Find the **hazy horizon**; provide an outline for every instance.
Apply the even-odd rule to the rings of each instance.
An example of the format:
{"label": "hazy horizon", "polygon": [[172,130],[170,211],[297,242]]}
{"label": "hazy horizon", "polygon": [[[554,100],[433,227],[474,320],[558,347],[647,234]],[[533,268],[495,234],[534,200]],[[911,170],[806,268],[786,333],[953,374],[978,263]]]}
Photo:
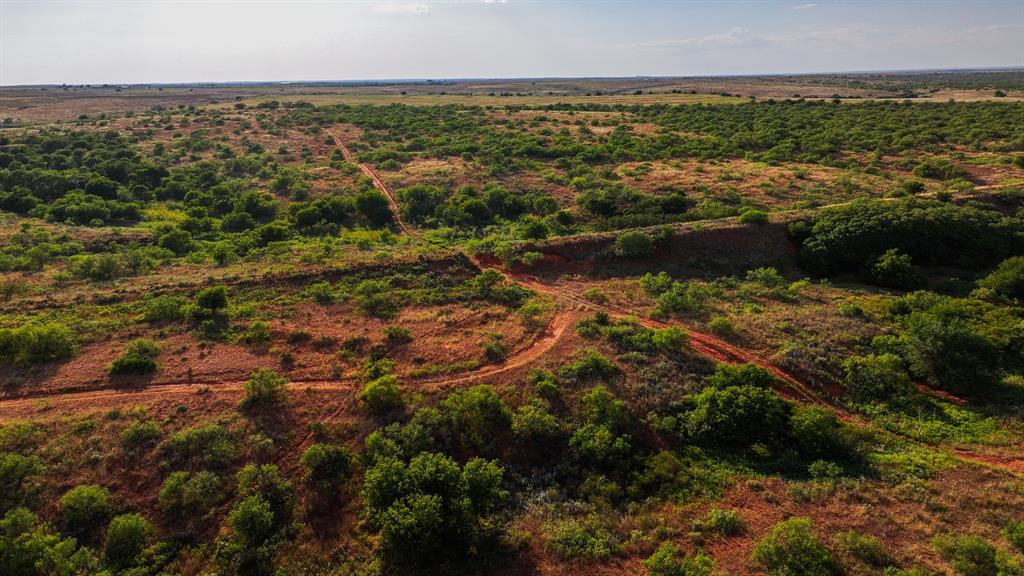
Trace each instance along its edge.
{"label": "hazy horizon", "polygon": [[0,85],[77,84],[173,84],[267,82],[363,82],[438,79],[497,79],[730,76],[1024,67],[1024,3],[992,0],[964,4],[940,1],[697,2],[539,2],[508,0],[394,2],[300,1],[154,1],[125,2],[0,0]]}

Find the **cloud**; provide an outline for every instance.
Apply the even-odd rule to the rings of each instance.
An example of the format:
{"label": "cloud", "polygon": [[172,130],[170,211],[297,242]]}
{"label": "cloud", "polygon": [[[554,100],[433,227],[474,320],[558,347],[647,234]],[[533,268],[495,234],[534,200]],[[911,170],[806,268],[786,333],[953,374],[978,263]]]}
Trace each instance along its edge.
{"label": "cloud", "polygon": [[388,13],[390,14],[397,13],[420,14],[429,12],[430,8],[429,4],[419,3],[387,3],[385,4],[379,4],[374,7],[374,11],[381,13]]}
{"label": "cloud", "polygon": [[618,48],[691,51],[708,50],[719,48],[747,48],[765,46],[805,47],[810,46],[853,44],[870,41],[877,36],[877,32],[858,26],[848,26],[839,28],[784,34],[753,34],[750,30],[740,27],[735,27],[727,31],[701,36],[649,41],[627,44],[619,44]]}
{"label": "cloud", "polygon": [[805,3],[807,4],[796,5],[792,7],[795,10],[807,10],[815,8],[818,5],[814,3]]}

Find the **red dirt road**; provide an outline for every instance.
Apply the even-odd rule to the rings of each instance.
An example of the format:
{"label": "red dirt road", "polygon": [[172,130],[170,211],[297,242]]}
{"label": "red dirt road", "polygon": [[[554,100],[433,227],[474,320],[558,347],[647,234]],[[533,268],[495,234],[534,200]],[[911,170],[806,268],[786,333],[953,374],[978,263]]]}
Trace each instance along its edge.
{"label": "red dirt road", "polygon": [[391,192],[383,183],[372,169],[368,165],[356,162],[353,155],[345,145],[336,135],[332,129],[327,129],[327,132],[343,155],[346,160],[357,165],[363,173],[373,181],[375,187],[384,194],[387,198],[396,223],[403,233],[410,234],[409,230],[403,222],[398,204]]}

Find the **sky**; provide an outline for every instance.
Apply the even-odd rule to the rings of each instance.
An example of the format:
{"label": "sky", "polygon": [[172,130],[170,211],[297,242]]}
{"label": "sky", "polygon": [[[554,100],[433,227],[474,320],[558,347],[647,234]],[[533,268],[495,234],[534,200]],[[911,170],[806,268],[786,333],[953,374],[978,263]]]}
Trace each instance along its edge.
{"label": "sky", "polygon": [[121,83],[621,76],[685,76],[978,67],[1024,66],[1024,0],[754,1],[618,1],[554,0],[374,1],[0,0],[0,85]]}

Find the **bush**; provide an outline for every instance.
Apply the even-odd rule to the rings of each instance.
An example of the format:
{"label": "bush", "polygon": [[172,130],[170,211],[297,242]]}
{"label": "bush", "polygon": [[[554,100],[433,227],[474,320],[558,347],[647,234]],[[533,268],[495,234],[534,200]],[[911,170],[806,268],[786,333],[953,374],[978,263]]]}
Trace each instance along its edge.
{"label": "bush", "polygon": [[145,301],[143,316],[146,321],[153,323],[178,321],[187,318],[188,314],[187,308],[188,304],[186,300],[182,297],[166,295],[164,296],[158,296]]}
{"label": "bush", "polygon": [[1000,573],[997,561],[997,553],[994,546],[979,536],[956,537],[949,534],[937,536],[933,541],[934,546],[941,556],[950,563],[959,576],[992,576]]}
{"label": "bush", "polygon": [[826,576],[839,575],[841,571],[832,554],[813,534],[811,521],[806,518],[795,517],[778,523],[756,544],[752,554],[752,560],[774,576]]}
{"label": "bush", "polygon": [[654,330],[652,336],[653,343],[660,351],[671,354],[676,354],[681,352],[689,347],[689,334],[680,328],[672,326],[666,328]]}
{"label": "bush", "polygon": [[798,406],[793,409],[789,422],[792,436],[802,454],[812,457],[824,457],[841,456],[843,451],[842,442],[840,435],[840,423],[833,412],[826,408],[818,406]]}
{"label": "bush", "polygon": [[359,398],[368,411],[374,415],[381,416],[404,406],[404,402],[396,377],[391,374],[387,374],[366,383],[360,393]]}
{"label": "bush", "polygon": [[618,548],[610,532],[605,528],[601,526],[593,519],[585,519],[581,520],[571,519],[560,522],[554,528],[552,537],[552,544],[556,551],[565,559],[595,561],[608,559]]}
{"label": "bush", "polygon": [[241,543],[248,548],[255,548],[260,546],[274,535],[274,516],[269,503],[264,500],[260,495],[255,494],[239,500],[232,508],[228,515],[228,521]]}
{"label": "bush", "polygon": [[287,393],[287,381],[270,370],[265,368],[260,368],[252,373],[249,379],[243,386],[245,395],[241,402],[242,407],[251,407],[262,405],[276,404],[285,401]]}
{"label": "bush", "polygon": [[727,318],[723,316],[714,316],[708,322],[707,327],[710,332],[720,337],[725,338],[735,336],[735,329],[731,321]]}
{"label": "bush", "polygon": [[163,446],[163,451],[166,455],[169,465],[183,467],[220,467],[229,463],[235,457],[236,449],[231,434],[224,428],[218,425],[185,429],[175,433],[166,440]]}
{"label": "bush", "polygon": [[336,489],[347,481],[352,471],[354,459],[352,451],[345,446],[316,443],[305,450],[300,460],[301,464],[306,468],[306,480],[311,484],[320,489]]}
{"label": "bush", "polygon": [[724,510],[717,508],[712,508],[704,518],[695,522],[694,527],[695,531],[703,533],[711,533],[720,534],[726,536],[735,536],[741,534],[745,531],[745,525],[737,510]]}
{"label": "bush", "polygon": [[699,550],[693,555],[684,556],[679,548],[669,542],[663,542],[654,553],[643,562],[649,576],[710,576],[714,573],[715,565],[713,559]]}
{"label": "bush", "polygon": [[47,525],[40,523],[37,517],[26,508],[17,508],[4,515],[0,521],[0,567],[4,569],[4,574],[29,576],[39,574],[71,575],[102,574],[99,570],[99,561],[90,549],[83,547],[79,548],[74,538],[62,538],[53,532]]}
{"label": "bush", "polygon": [[1006,525],[1003,531],[1003,533],[1007,540],[1020,552],[1024,553],[1024,521],[1020,522],[1011,522]]}
{"label": "bush", "polygon": [[739,222],[746,224],[765,224],[769,222],[769,217],[767,213],[761,210],[754,209],[750,209],[741,213],[739,217]]}
{"label": "bush", "polygon": [[159,368],[156,359],[159,353],[159,346],[153,341],[146,339],[136,339],[129,343],[120,357],[114,360],[109,369],[109,374],[116,375],[134,374],[139,375],[153,373]]}
{"label": "bush", "polygon": [[69,358],[73,355],[75,350],[71,332],[65,325],[54,323],[29,324],[13,329],[6,328],[0,329],[0,364],[35,365],[47,362]]}
{"label": "bush", "polygon": [[770,443],[779,441],[787,434],[790,405],[770,390],[760,387],[743,385],[723,388],[709,388],[691,397],[692,408],[680,417],[680,427],[683,435],[696,441],[716,445],[748,446],[755,443]]}
{"label": "bush", "polygon": [[581,382],[590,380],[603,378],[617,374],[619,369],[616,365],[607,358],[595,350],[587,350],[574,362],[564,367],[563,371],[568,378]]}
{"label": "bush", "polygon": [[628,258],[643,258],[651,255],[654,251],[654,242],[651,236],[643,232],[626,232],[619,235],[615,240],[614,251],[617,256]]}
{"label": "bush", "polygon": [[246,330],[239,338],[243,343],[256,346],[264,345],[270,342],[272,338],[270,327],[266,322],[260,321],[253,321],[246,329]]}
{"label": "bush", "polygon": [[541,442],[558,437],[561,433],[561,426],[558,419],[549,410],[549,404],[541,399],[534,399],[530,403],[520,406],[512,418],[512,431],[519,438],[533,442]]}
{"label": "bush", "polygon": [[411,342],[413,338],[409,329],[401,326],[387,326],[384,330],[386,341],[392,345],[398,345]]}
{"label": "bush", "polygon": [[868,565],[877,568],[883,568],[891,563],[891,559],[882,546],[881,542],[873,536],[860,534],[852,530],[839,534],[836,538],[836,543],[849,554]]}
{"label": "bush", "polygon": [[248,464],[236,474],[238,496],[244,499],[253,495],[257,495],[268,504],[272,515],[272,530],[276,533],[284,530],[291,525],[296,499],[295,492],[290,482],[281,476],[278,467],[273,464]]}
{"label": "bush", "polygon": [[201,519],[211,512],[223,501],[225,496],[223,479],[216,474],[208,471],[201,471],[193,473],[180,471],[171,473],[163,484],[157,499],[158,507],[174,522],[183,522],[188,526],[194,526],[195,521]]}
{"label": "bush", "polygon": [[922,377],[932,386],[956,393],[970,393],[995,385],[998,381],[998,352],[991,343],[975,333],[961,320],[940,318],[928,313],[916,312],[910,315],[905,336],[906,344],[906,357],[912,372]]}
{"label": "bush", "polygon": [[1024,298],[1024,257],[1017,256],[1009,258],[1000,263],[996,269],[985,277],[978,281],[978,286],[992,291],[1007,298],[1018,299]]}
{"label": "bush", "polygon": [[197,306],[202,309],[208,311],[210,315],[215,315],[221,310],[227,308],[228,304],[228,299],[227,288],[222,285],[216,285],[201,290],[197,293],[195,298]]}
{"label": "bush", "polygon": [[24,503],[28,495],[30,478],[39,474],[43,471],[43,467],[38,458],[12,453],[2,452],[0,456],[0,512],[5,512]]}
{"label": "bush", "polygon": [[64,531],[81,539],[106,522],[111,511],[109,494],[106,489],[97,485],[80,485],[66,492],[60,499],[59,503]]}
{"label": "bush", "polygon": [[854,400],[860,401],[873,400],[885,400],[902,395],[909,391],[911,387],[910,379],[903,367],[902,359],[893,354],[886,354],[862,356],[853,356],[844,361],[844,370],[843,385]]}
{"label": "bush", "polygon": [[913,268],[911,256],[900,253],[899,249],[894,248],[888,250],[873,263],[869,272],[870,277],[877,285],[900,289],[913,289],[921,287],[924,283],[924,278]]}
{"label": "bush", "polygon": [[136,421],[132,423],[121,432],[120,438],[123,445],[127,450],[135,450],[156,441],[161,436],[161,429],[156,423],[149,421]]}
{"label": "bush", "polygon": [[710,386],[718,388],[725,388],[733,386],[748,386],[765,389],[771,389],[777,382],[776,377],[766,369],[752,363],[740,364],[732,364],[720,363],[715,366],[715,372],[706,378],[706,382]]}
{"label": "bush", "polygon": [[108,561],[116,567],[124,568],[132,565],[149,544],[154,531],[151,523],[139,514],[132,513],[118,516],[112,519],[107,529],[105,550]]}
{"label": "bush", "polygon": [[436,567],[464,560],[471,548],[479,549],[490,534],[484,519],[495,512],[508,495],[501,487],[504,471],[496,463],[479,459],[470,460],[462,469],[452,458],[436,453],[420,453],[407,463],[390,457],[381,458],[366,472],[363,493],[369,516],[379,529],[385,558],[394,565],[408,568],[426,564]]}
{"label": "bush", "polygon": [[188,231],[180,229],[174,229],[160,236],[158,240],[158,246],[172,252],[178,256],[182,256],[190,252],[195,246],[191,235]]}

